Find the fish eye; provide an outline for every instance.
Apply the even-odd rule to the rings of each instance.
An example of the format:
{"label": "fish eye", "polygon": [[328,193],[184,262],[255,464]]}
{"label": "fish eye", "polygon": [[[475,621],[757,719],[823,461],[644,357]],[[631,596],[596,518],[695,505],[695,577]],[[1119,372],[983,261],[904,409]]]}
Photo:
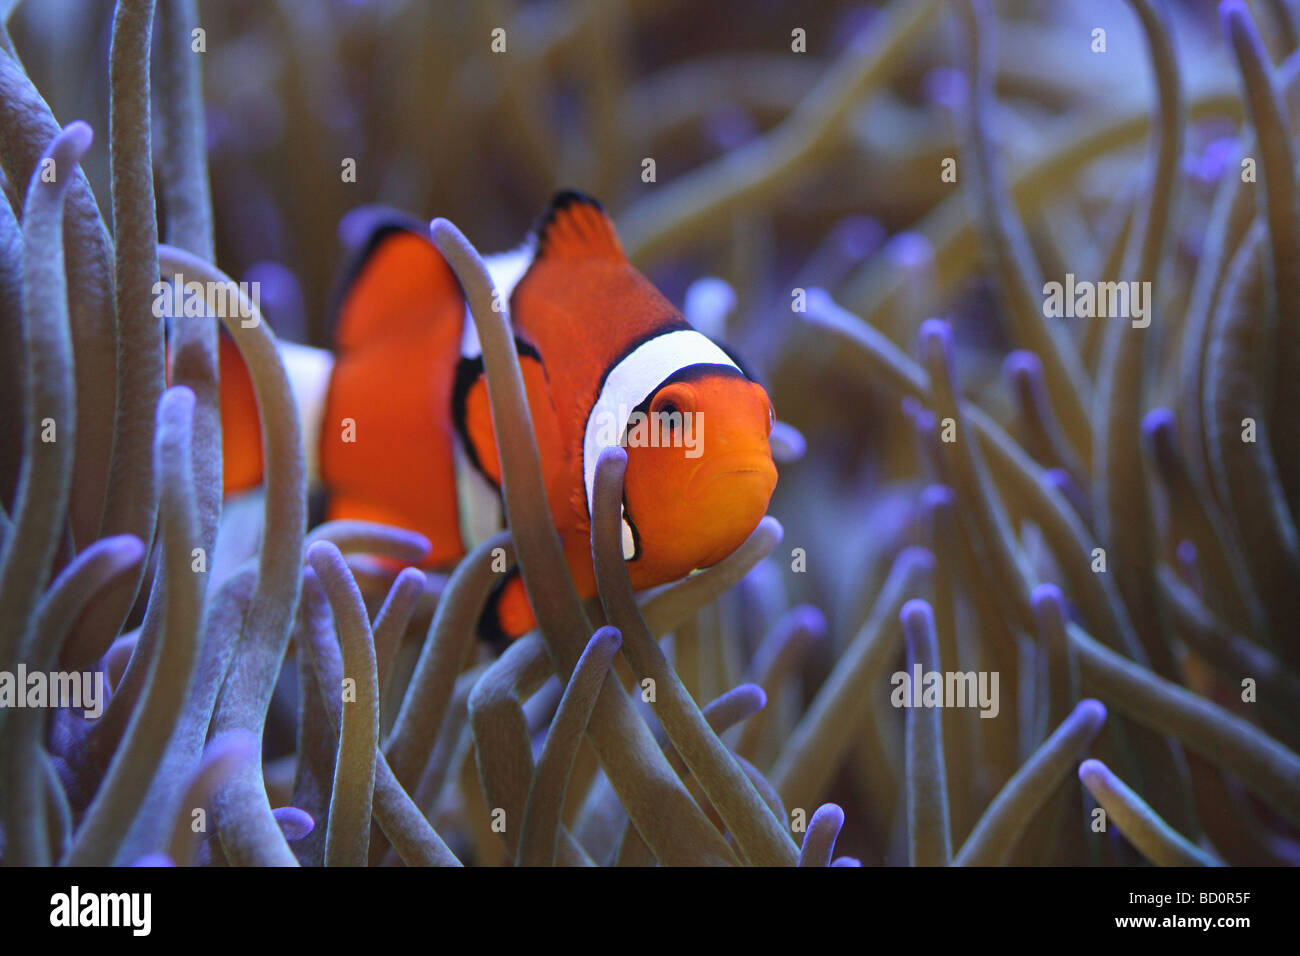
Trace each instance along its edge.
{"label": "fish eye", "polygon": [[675,429],[676,424],[672,416],[677,415],[679,412],[677,405],[671,401],[667,401],[660,406],[658,412],[662,426],[668,428],[670,432]]}
{"label": "fish eye", "polygon": [[673,429],[686,420],[687,414],[694,411],[695,405],[694,395],[688,386],[679,383],[668,386],[657,395],[651,406],[651,414],[658,417],[661,423]]}
{"label": "fish eye", "polygon": [[774,427],[775,419],[774,410],[773,406],[769,403],[768,410],[768,433],[770,434]]}

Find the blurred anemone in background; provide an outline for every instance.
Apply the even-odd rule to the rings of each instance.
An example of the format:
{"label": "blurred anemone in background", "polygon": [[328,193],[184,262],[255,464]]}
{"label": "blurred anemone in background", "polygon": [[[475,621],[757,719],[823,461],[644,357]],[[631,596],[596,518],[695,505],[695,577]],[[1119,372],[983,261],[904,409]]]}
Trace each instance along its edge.
{"label": "blurred anemone in background", "polygon": [[[1293,128],[1300,119],[1296,13],[1288,2],[901,0],[888,4],[353,0],[252,2],[42,0],[11,5],[0,67],[0,158],[9,215],[0,216],[4,426],[0,436],[0,667],[103,669],[114,692],[106,715],[0,713],[0,795],[5,863],[129,863],[164,853],[177,864],[850,864],[1293,865],[1300,861],[1300,417],[1300,258]],[[474,299],[488,291],[478,256],[514,247],[558,187],[601,198],[632,260],[698,327],[738,348],[773,397],[780,478],[767,520],[721,565],[634,597],[616,547],[622,461],[602,459],[593,536],[601,601],[582,607],[553,552],[513,352],[491,346],[506,320]],[[398,528],[308,525],[302,440],[274,337],[322,346],[356,207],[379,203],[425,218],[472,302],[501,431],[511,532],[490,540],[520,562],[542,627],[498,656],[474,644],[473,626],[492,579],[482,547],[446,576],[391,568],[419,561],[427,542]],[[140,312],[160,274],[260,282],[264,327],[232,331],[258,388],[269,474],[265,495],[222,503],[214,393],[216,320],[174,341],[168,378],[161,326]],[[891,675],[913,669],[999,674],[999,715],[891,706]],[[1149,283],[1149,322],[1046,314],[1049,283]],[[42,155],[84,172],[54,185],[40,179]],[[68,437],[42,444],[41,423],[57,405]],[[334,692],[341,674],[363,674],[356,706]],[[195,541],[214,556],[204,579],[190,572]],[[192,808],[210,808],[210,832],[188,832]]]}

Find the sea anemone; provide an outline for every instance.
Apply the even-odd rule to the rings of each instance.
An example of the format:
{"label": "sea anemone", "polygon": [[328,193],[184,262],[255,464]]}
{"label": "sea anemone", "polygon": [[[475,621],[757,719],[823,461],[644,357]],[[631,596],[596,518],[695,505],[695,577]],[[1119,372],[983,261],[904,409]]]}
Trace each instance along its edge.
{"label": "sea anemone", "polygon": [[[703,55],[687,41],[693,10],[653,15],[639,4],[527,5],[498,25],[483,11],[441,20],[424,3],[394,2],[368,20],[349,5],[269,3],[243,28],[233,12],[213,9],[210,39],[193,1],[117,0],[108,51],[107,149],[81,120],[60,127],[5,29],[0,32],[0,390],[0,674],[101,674],[112,692],[99,715],[84,707],[0,706],[0,860],[9,865],[700,865],[1297,864],[1300,823],[1300,538],[1300,253],[1292,124],[1300,120],[1296,23],[1280,2],[1273,55],[1244,2],[1224,0],[1220,28],[1154,0],[998,21],[987,0],[902,0],[865,16],[812,12],[803,24],[756,12],[746,35],[775,37],[782,54]],[[510,323],[477,247],[513,241],[511,218],[568,175],[609,199],[626,248],[705,332],[733,339],[771,380],[781,478],[772,513],[722,562],[646,593],[633,592],[619,540],[626,453],[609,448],[598,462],[591,535],[599,599],[580,600],[552,522]],[[436,213],[429,235],[460,281],[483,352],[508,525],[441,574],[417,569],[430,543],[410,530],[355,522],[311,523],[305,438],[276,335],[322,343],[334,228],[348,207],[381,199]],[[244,357],[262,421],[264,485],[249,497],[223,500],[218,322]],[[517,564],[539,626],[498,655],[476,640],[476,625],[499,575]],[[86,105],[65,74],[84,38],[70,29],[58,44],[38,12],[20,6],[13,34],[51,76],[51,102]],[[170,323],[154,308],[158,286],[233,287],[230,273],[261,282],[270,326],[253,300]],[[911,674],[988,676],[984,707],[911,706]],[[1074,278],[1127,293],[1123,315],[1064,319],[1045,300],[1076,306]],[[1116,92],[1137,84],[1118,50],[1145,42],[1155,105]],[[1119,80],[1045,69],[1063,47],[1081,64],[1103,56]],[[356,157],[378,171],[362,191],[336,171]],[[1189,35],[1220,58],[1184,74]],[[108,158],[109,222],[91,189]],[[410,62],[412,75],[363,80],[384,62]],[[667,55],[632,50],[650,35],[675,37]],[[1012,34],[1025,58],[997,57],[995,34]],[[1117,98],[1085,117],[1100,82]]]}

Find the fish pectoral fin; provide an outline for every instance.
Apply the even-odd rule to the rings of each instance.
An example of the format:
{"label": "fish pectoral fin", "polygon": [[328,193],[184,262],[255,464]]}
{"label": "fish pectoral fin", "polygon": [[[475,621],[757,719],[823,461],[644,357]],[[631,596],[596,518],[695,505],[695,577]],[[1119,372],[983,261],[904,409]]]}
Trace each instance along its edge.
{"label": "fish pectoral fin", "polygon": [[[457,370],[452,403],[453,419],[470,462],[484,477],[499,489],[502,482],[501,468],[496,443],[486,379],[481,356],[462,358]],[[542,359],[532,347],[517,339],[516,346],[544,475],[550,475],[564,463],[564,454],[559,434],[558,422]]]}

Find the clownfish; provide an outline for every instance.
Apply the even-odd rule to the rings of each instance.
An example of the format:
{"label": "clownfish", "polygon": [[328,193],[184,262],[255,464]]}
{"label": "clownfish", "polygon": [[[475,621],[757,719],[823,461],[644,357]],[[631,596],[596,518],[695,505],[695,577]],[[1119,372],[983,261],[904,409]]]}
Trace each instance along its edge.
{"label": "clownfish", "polygon": [[[584,600],[597,594],[589,539],[595,467],[601,448],[622,443],[628,454],[622,518],[623,552],[634,589],[664,584],[721,561],[747,539],[767,510],[778,477],[768,441],[775,417],[768,395],[731,353],[695,329],[626,258],[610,218],[596,200],[568,190],[557,194],[521,248],[486,259],[497,293],[507,301],[551,513],[579,594]],[[282,342],[280,350],[300,405],[311,478],[326,494],[325,518],[375,521],[418,531],[433,544],[425,567],[449,568],[485,536],[502,527],[501,478],[481,352],[463,291],[450,267],[419,224],[393,215],[373,223],[336,297],[334,353]],[[220,364],[225,492],[230,494],[261,484],[261,447],[251,383],[232,341],[222,337]],[[517,568],[494,589],[480,623],[481,636],[492,641],[521,636],[536,624]]]}

